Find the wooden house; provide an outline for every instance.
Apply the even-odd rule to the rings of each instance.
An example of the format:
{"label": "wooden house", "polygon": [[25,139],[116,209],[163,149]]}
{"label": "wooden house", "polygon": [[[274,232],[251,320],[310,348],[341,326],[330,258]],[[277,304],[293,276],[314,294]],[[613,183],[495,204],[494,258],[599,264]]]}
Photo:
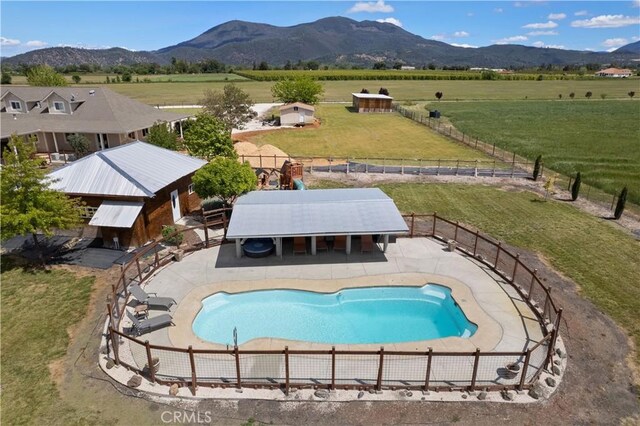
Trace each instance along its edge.
{"label": "wooden house", "polygon": [[380,94],[358,93],[352,93],[353,105],[353,109],[357,112],[361,113],[366,112],[376,112],[380,113],[393,112],[392,102],[393,98],[389,96]]}

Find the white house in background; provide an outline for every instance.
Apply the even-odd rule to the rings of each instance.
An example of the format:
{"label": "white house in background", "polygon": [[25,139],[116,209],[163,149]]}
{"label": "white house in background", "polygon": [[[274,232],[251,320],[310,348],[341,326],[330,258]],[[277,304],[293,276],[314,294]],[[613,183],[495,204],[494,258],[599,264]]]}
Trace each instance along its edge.
{"label": "white house in background", "polygon": [[618,78],[627,78],[632,76],[632,70],[628,69],[608,68],[599,71],[595,73],[595,76],[605,77]]}
{"label": "white house in background", "polygon": [[145,140],[150,127],[158,121],[165,122],[182,134],[182,122],[191,116],[157,109],[114,92],[106,88],[6,86],[2,88],[0,99],[0,116],[1,120],[0,135],[3,149],[12,134],[27,137],[34,135],[38,141],[36,148],[38,152],[48,154],[55,160],[73,151],[67,140],[70,135],[76,133],[84,135],[90,142],[89,151],[98,151],[122,145],[137,140]]}
{"label": "white house in background", "polygon": [[313,124],[315,120],[314,114],[316,109],[311,105],[299,102],[286,104],[279,108],[280,112],[280,119],[281,125],[300,125]]}

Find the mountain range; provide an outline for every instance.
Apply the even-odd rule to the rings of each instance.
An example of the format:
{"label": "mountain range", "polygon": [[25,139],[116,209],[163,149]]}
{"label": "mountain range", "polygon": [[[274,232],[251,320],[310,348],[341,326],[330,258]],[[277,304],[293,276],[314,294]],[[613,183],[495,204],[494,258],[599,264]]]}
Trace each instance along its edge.
{"label": "mountain range", "polygon": [[529,67],[543,64],[566,65],[580,65],[590,63],[611,63],[628,64],[640,58],[640,41],[622,47],[613,52],[594,52],[532,47],[519,45],[495,45],[477,48],[456,47],[443,42],[423,38],[392,24],[372,21],[357,21],[342,17],[328,17],[314,22],[285,27],[234,20],[216,26],[192,39],[154,51],[131,51],[121,48],[99,49],[86,49],[67,47],[55,47],[36,50],[3,59],[5,64],[47,64],[53,66],[88,64],[98,64],[102,66],[125,65],[154,62],[162,65],[167,64],[174,58],[193,62],[208,59],[214,59],[229,65],[247,66],[264,61],[273,66],[282,66],[288,61],[315,61],[325,64],[346,64],[368,66],[378,61],[398,62],[419,67],[432,63],[438,66],[511,67]]}

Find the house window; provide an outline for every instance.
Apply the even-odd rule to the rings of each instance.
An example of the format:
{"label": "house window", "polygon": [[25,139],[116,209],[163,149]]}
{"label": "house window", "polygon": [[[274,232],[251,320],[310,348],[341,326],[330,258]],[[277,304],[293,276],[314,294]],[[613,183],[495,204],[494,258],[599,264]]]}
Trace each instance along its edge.
{"label": "house window", "polygon": [[188,194],[190,195],[194,193],[194,188],[193,184],[189,184],[188,187]]}
{"label": "house window", "polygon": [[135,132],[131,132],[129,133],[128,134],[128,138],[133,139],[137,138],[135,136]]}
{"label": "house window", "polygon": [[83,206],[81,209],[81,217],[87,219],[91,219],[95,214],[98,208],[96,207],[87,206]]}
{"label": "house window", "polygon": [[148,135],[149,131],[149,129],[147,128],[143,129],[142,130],[142,136],[145,137]]}
{"label": "house window", "polygon": [[18,101],[11,101],[10,103],[12,111],[13,110],[20,111],[22,110],[21,105],[22,104]]}
{"label": "house window", "polygon": [[54,104],[54,110],[57,111],[65,111],[64,103],[59,101],[55,101]]}
{"label": "house window", "polygon": [[41,108],[42,108],[41,102],[39,101],[36,102],[36,107],[40,109]]}

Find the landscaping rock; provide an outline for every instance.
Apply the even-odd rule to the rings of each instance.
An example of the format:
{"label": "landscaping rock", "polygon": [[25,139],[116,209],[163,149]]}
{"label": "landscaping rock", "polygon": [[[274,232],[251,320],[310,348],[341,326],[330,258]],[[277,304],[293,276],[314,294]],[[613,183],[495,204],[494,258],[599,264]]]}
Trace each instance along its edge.
{"label": "landscaping rock", "polygon": [[555,364],[552,368],[552,372],[556,375],[560,375],[561,373],[561,369],[556,365]]}
{"label": "landscaping rock", "polygon": [[401,397],[405,397],[406,396],[406,392],[405,390],[401,390],[400,389],[399,394]]}
{"label": "landscaping rock", "polygon": [[520,365],[516,363],[512,363],[507,365],[507,369],[514,372],[520,371]]}
{"label": "landscaping rock", "polygon": [[488,392],[483,391],[479,393],[477,397],[479,401],[480,400],[484,400],[486,399],[488,394],[486,393]]}
{"label": "landscaping rock", "polygon": [[109,369],[113,368],[115,365],[114,361],[111,359],[109,359],[106,363],[106,368]]}
{"label": "landscaping rock", "polygon": [[407,391],[406,394],[407,397],[412,397],[413,395],[412,391]]}
{"label": "landscaping rock", "polygon": [[554,359],[554,364],[559,366],[560,364],[561,366],[562,362],[560,359],[556,359],[555,361]]}
{"label": "landscaping rock", "polygon": [[562,359],[566,358],[566,353],[559,348],[556,349],[556,354]]}
{"label": "landscaping rock", "polygon": [[364,396],[365,392],[364,394],[364,391],[360,391],[358,394],[357,398],[360,399]]}
{"label": "landscaping rock", "polygon": [[329,397],[330,393],[328,390],[324,389],[318,389],[314,394],[315,397],[323,399],[327,399]]}
{"label": "landscaping rock", "polygon": [[243,389],[236,389],[235,392],[238,393],[243,393]]}
{"label": "landscaping rock", "polygon": [[502,398],[507,401],[513,401],[515,395],[511,392],[506,390],[502,390],[501,393]]}
{"label": "landscaping rock", "polygon": [[542,398],[544,395],[544,389],[540,382],[536,382],[532,388],[528,391],[529,396],[537,400],[538,399]]}
{"label": "landscaping rock", "polygon": [[138,375],[135,375],[129,379],[127,383],[128,388],[129,387],[136,388],[140,386],[142,382],[142,377]]}
{"label": "landscaping rock", "polygon": [[468,395],[466,394],[462,394],[462,399],[467,399],[468,397]]}
{"label": "landscaping rock", "polygon": [[550,387],[555,387],[556,385],[556,381],[555,379],[551,377],[547,377],[545,381],[546,384]]}
{"label": "landscaping rock", "polygon": [[171,396],[175,396],[178,394],[179,388],[178,384],[175,383],[170,386],[169,393]]}
{"label": "landscaping rock", "polygon": [[375,394],[376,392],[377,391],[373,388],[371,388],[367,391],[371,394]]}

